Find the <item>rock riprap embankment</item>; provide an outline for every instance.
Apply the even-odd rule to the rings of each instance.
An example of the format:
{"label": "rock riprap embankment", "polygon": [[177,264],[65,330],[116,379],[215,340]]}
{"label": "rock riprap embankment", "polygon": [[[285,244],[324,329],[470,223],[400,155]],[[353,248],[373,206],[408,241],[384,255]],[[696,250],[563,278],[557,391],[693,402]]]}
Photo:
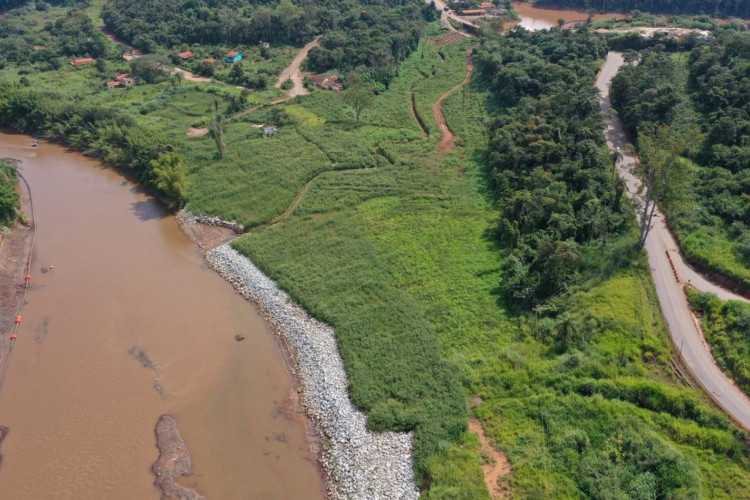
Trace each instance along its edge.
{"label": "rock riprap embankment", "polygon": [[319,458],[325,472],[329,496],[336,499],[416,499],[419,495],[414,476],[411,456],[413,441],[412,434],[391,432],[375,433],[367,431],[365,415],[354,408],[347,394],[347,377],[332,328],[312,318],[248,259],[226,244],[207,253],[206,258],[210,266],[231,283],[240,294],[255,304],[288,348],[300,386],[303,403],[308,415],[323,439],[323,449]]}

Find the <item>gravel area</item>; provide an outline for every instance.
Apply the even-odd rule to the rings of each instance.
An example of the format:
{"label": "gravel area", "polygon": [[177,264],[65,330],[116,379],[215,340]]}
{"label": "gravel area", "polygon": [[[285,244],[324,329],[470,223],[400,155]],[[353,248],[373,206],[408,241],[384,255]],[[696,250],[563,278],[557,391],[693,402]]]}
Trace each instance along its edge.
{"label": "gravel area", "polygon": [[347,392],[347,378],[332,328],[312,318],[249,260],[225,243],[207,253],[206,258],[210,266],[231,283],[242,296],[254,303],[288,348],[293,361],[295,374],[299,382],[302,401],[309,417],[323,439],[323,449],[318,457],[325,472],[329,497],[336,499],[415,499],[419,497],[412,466],[412,434],[390,432],[380,433],[369,432],[365,427],[366,417],[352,405]]}

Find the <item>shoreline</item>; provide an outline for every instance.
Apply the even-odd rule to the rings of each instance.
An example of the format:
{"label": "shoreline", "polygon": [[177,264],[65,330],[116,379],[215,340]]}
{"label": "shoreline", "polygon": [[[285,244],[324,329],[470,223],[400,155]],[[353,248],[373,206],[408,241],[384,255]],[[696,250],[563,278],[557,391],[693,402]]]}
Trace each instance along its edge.
{"label": "shoreline", "polygon": [[208,265],[234,287],[236,291],[254,306],[278,341],[281,353],[291,377],[294,389],[291,397],[294,409],[304,414],[308,431],[309,443],[322,474],[327,496],[332,499],[373,498],[415,499],[419,497],[411,456],[413,444],[412,434],[391,432],[375,433],[366,430],[366,416],[354,407],[348,396],[348,379],[335,337],[333,328],[311,317],[246,257],[240,254],[225,242],[210,250],[195,238],[196,232],[188,228],[197,224],[213,223],[182,210],[177,217],[180,227],[198,244]]}

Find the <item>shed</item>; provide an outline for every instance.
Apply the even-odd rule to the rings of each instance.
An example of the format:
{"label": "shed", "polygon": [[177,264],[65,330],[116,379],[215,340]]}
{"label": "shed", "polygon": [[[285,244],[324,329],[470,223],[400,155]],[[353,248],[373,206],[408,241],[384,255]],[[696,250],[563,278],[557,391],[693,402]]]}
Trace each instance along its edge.
{"label": "shed", "polygon": [[184,51],[186,52],[182,52],[178,53],[178,55],[183,61],[187,60],[191,58],[195,55],[194,53],[189,51]]}
{"label": "shed", "polygon": [[107,88],[111,89],[116,88],[122,87],[123,85],[123,83],[119,81],[110,81],[106,83]]}
{"label": "shed", "polygon": [[211,57],[211,58],[202,59],[202,61],[200,62],[212,64],[216,62],[216,59]]}
{"label": "shed", "polygon": [[94,62],[94,58],[79,58],[81,59],[76,59],[69,63],[73,66],[77,66],[87,64]]}
{"label": "shed", "polygon": [[311,75],[307,78],[312,84],[321,88],[328,90],[340,91],[344,89],[337,75],[326,76],[324,75]]}
{"label": "shed", "polygon": [[267,125],[263,127],[263,131],[266,136],[271,136],[276,134],[278,130],[277,126]]}
{"label": "shed", "polygon": [[225,54],[225,61],[228,63],[233,63],[239,61],[243,59],[243,55],[241,52],[235,51],[231,51]]}

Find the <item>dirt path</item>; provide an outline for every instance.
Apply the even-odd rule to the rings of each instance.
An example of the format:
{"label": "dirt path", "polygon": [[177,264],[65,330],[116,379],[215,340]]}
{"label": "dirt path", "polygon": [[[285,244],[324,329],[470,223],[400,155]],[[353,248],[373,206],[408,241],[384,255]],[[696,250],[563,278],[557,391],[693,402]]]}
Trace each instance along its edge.
{"label": "dirt path", "polygon": [[104,34],[106,38],[112,42],[122,46],[128,48],[130,55],[125,57],[126,60],[130,60],[134,57],[139,57],[143,55],[142,51],[135,48],[124,40],[117,37],[109,31],[106,26],[98,26],[97,29]]}
{"label": "dirt path", "polygon": [[285,210],[272,220],[264,224],[267,226],[273,226],[284,222],[292,213],[302,200],[312,184],[317,178],[324,174],[333,172],[340,173],[346,173],[366,170],[370,170],[377,167],[370,168],[343,169],[337,170],[327,170],[317,174],[304,185],[290,205]]}
{"label": "dirt path", "polygon": [[456,138],[452,132],[448,127],[444,116],[442,112],[442,102],[447,98],[469,82],[473,73],[473,69],[472,50],[479,45],[477,44],[466,50],[466,61],[467,73],[465,77],[462,81],[440,97],[435,103],[432,108],[434,117],[438,122],[442,131],[443,137],[438,146],[438,151],[442,154],[449,152],[453,147]]}
{"label": "dirt path", "polygon": [[[649,265],[663,314],[669,329],[670,337],[683,363],[708,396],[730,416],[741,427],[750,430],[750,400],[717,365],[705,340],[699,323],[692,314],[683,287],[687,281],[700,290],[714,293],[724,300],[732,299],[750,302],[747,298],[738,295],[711,282],[696,272],[687,264],[673,236],[666,226],[664,216],[657,210],[651,231],[646,242]],[[606,117],[606,137],[608,146],[612,149],[618,146],[623,152],[623,160],[618,167],[618,173],[625,182],[628,198],[638,198],[641,181],[632,171],[638,159],[631,153],[632,147],[617,116],[608,114],[612,107],[609,94],[609,84],[624,63],[622,53],[610,52],[597,78],[596,86],[601,95],[601,109]]]}
{"label": "dirt path", "polygon": [[303,77],[300,68],[302,62],[306,59],[309,52],[312,48],[318,46],[320,35],[312,41],[305,45],[295,57],[291,64],[282,72],[274,88],[280,88],[290,78],[294,84],[291,89],[284,91],[290,98],[298,96],[310,94],[303,84]]}
{"label": "dirt path", "polygon": [[490,463],[484,464],[483,467],[484,479],[492,499],[503,499],[507,497],[508,487],[506,478],[509,476],[511,471],[509,462],[505,454],[494,449],[490,444],[479,421],[474,418],[469,418],[469,430],[478,436],[480,443],[480,449],[483,454],[491,459]]}

